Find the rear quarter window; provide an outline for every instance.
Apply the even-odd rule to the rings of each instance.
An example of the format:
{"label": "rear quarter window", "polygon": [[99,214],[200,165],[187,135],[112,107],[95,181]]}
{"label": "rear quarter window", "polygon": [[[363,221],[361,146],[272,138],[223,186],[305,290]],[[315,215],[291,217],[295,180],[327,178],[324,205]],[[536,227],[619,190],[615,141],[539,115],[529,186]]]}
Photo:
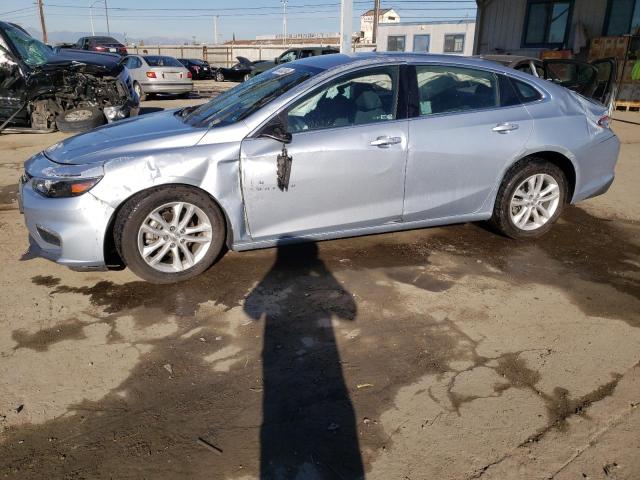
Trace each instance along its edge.
{"label": "rear quarter window", "polygon": [[523,103],[531,102],[536,101],[542,98],[542,96],[539,91],[532,86],[525,82],[512,78],[511,77],[511,81],[520,100]]}

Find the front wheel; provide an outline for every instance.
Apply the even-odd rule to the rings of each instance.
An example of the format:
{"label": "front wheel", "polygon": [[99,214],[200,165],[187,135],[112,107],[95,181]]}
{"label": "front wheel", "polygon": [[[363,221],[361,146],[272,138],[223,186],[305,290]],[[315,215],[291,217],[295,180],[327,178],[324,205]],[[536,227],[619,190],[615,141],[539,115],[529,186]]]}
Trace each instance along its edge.
{"label": "front wheel", "polygon": [[216,71],[214,78],[216,82],[223,82],[225,79],[224,75],[222,72],[218,71],[217,73]]}
{"label": "front wheel", "polygon": [[492,225],[499,231],[505,235],[515,239],[537,238],[548,232],[563,210],[568,194],[568,183],[565,175],[559,167],[543,159],[535,158],[529,158],[517,164],[508,171],[498,192],[491,221]]}
{"label": "front wheel", "polygon": [[137,195],[127,202],[119,213],[114,226],[114,240],[119,253],[128,267],[138,276],[150,282],[160,284],[177,282],[193,278],[208,269],[219,256],[223,248],[225,235],[225,223],[221,212],[213,200],[203,192],[187,186],[175,185],[160,188]]}

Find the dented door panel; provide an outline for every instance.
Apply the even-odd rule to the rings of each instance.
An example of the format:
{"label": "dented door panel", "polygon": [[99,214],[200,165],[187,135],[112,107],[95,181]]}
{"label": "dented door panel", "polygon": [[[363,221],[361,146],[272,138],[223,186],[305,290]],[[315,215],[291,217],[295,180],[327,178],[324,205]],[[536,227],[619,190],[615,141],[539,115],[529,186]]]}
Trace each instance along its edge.
{"label": "dented door panel", "polygon": [[[282,143],[266,138],[251,138],[243,140],[241,156],[242,186],[250,231],[254,241],[311,234],[329,229],[340,230],[400,222],[402,214],[407,137],[407,120],[293,134],[293,141],[287,146],[287,153],[291,158],[291,169],[288,189],[282,191],[278,185],[278,156],[282,154]],[[398,143],[386,146],[370,145],[380,137],[398,138]]]}

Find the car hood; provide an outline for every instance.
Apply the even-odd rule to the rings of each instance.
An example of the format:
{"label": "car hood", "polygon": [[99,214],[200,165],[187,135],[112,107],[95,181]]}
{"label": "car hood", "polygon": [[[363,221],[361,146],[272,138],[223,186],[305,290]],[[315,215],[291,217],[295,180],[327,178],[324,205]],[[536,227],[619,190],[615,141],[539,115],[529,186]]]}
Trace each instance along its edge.
{"label": "car hood", "polygon": [[53,145],[43,152],[48,158],[57,163],[75,165],[104,163],[112,159],[125,157],[129,154],[137,154],[172,148],[188,147],[197,144],[205,133],[207,129],[196,128],[184,123],[175,110],[171,110],[141,116],[124,120],[111,124],[71,137]]}
{"label": "car hood", "polygon": [[96,74],[102,73],[103,74],[117,75],[123,68],[120,63],[120,56],[101,53],[93,53],[80,50],[60,49],[41,67],[44,69],[66,69],[73,68]]}

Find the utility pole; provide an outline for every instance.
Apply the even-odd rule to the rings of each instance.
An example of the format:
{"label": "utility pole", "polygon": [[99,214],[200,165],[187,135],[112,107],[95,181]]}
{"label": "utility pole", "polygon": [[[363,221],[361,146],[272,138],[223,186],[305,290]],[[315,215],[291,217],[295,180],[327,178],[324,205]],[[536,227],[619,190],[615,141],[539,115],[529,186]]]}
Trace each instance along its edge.
{"label": "utility pole", "polygon": [[107,31],[110,36],[110,31],[109,20],[108,11],[107,0],[104,0],[105,9],[106,21]]}
{"label": "utility pole", "polygon": [[352,28],[353,6],[353,0],[341,0],[341,16],[340,53],[351,53],[352,47]]}
{"label": "utility pole", "polygon": [[286,46],[287,30],[286,9],[288,0],[281,0],[281,2],[283,6],[283,46]]}
{"label": "utility pole", "polygon": [[219,16],[217,15],[213,17],[214,23],[214,45],[217,45],[218,43],[218,18]]}
{"label": "utility pole", "polygon": [[376,45],[379,19],[380,11],[380,0],[375,0],[374,5],[374,19],[373,24],[372,39],[372,43]]}
{"label": "utility pole", "polygon": [[39,14],[42,32],[43,43],[47,43],[48,41],[47,33],[44,15],[43,0],[38,0]]}

